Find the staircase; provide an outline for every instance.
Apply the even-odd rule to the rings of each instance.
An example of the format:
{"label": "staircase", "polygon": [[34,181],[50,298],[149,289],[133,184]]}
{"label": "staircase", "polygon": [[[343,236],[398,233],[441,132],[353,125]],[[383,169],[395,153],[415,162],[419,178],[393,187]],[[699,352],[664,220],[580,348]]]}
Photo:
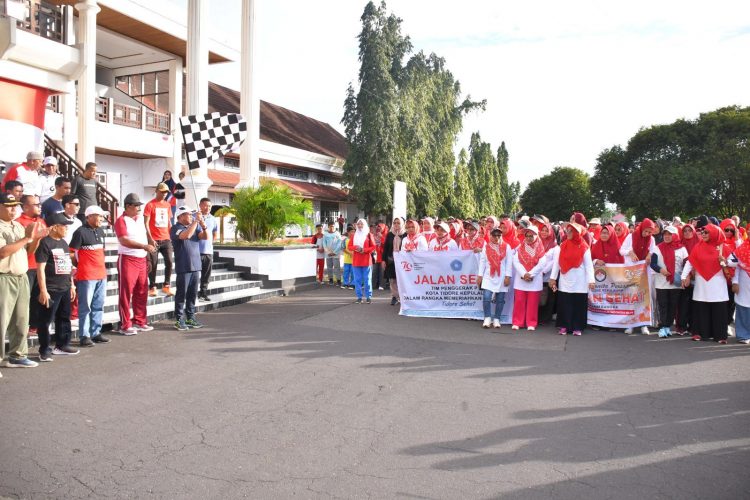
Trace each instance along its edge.
{"label": "staircase", "polygon": [[[283,289],[262,289],[262,282],[244,279],[242,273],[229,269],[227,262],[214,262],[208,290],[210,302],[196,301],[196,311],[201,312],[283,295]],[[103,322],[103,331],[119,329],[117,262],[117,238],[110,232],[105,240],[105,263],[107,270],[107,280]],[[164,295],[159,287],[157,297],[149,297],[147,304],[148,323],[174,317],[174,297]],[[161,255],[159,255],[156,279],[157,284],[161,285],[164,279],[164,265]],[[72,321],[73,337],[78,337],[78,319]],[[172,291],[176,292],[176,277],[173,271],[170,284]],[[29,346],[33,347],[38,343],[36,337],[29,339]]]}

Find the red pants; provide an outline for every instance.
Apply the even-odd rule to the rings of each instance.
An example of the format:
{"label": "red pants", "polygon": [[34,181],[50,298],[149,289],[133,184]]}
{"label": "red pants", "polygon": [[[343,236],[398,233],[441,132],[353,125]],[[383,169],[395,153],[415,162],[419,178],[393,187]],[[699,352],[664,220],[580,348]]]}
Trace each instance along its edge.
{"label": "red pants", "polygon": [[541,291],[524,291],[515,289],[514,292],[514,299],[512,321],[513,326],[525,327],[536,327],[538,324],[538,308]]}
{"label": "red pants", "polygon": [[325,260],[324,258],[322,259],[316,259],[316,268],[317,280],[319,281],[323,281],[324,271]]}
{"label": "red pants", "polygon": [[[118,259],[119,301],[120,329],[127,329],[131,327],[133,322],[139,325],[147,325],[148,273],[148,263],[146,258],[134,257],[126,255],[120,255]],[[133,316],[132,322],[130,310],[132,304]]]}

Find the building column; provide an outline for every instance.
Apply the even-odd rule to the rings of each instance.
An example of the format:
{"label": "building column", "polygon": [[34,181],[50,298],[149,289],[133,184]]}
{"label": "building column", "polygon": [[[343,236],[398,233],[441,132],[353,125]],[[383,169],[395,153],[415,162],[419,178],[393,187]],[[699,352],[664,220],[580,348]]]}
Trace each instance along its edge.
{"label": "building column", "polygon": [[177,59],[170,62],[169,71],[169,106],[173,143],[174,144],[172,157],[166,160],[172,173],[173,179],[178,179],[178,175],[182,168],[182,145],[183,143],[181,131],[179,125],[179,119],[183,114],[182,102],[183,88],[183,64],[181,59]]}
{"label": "building column", "polygon": [[248,122],[248,135],[240,150],[240,180],[237,188],[250,186],[256,188],[259,184],[259,158],[260,124],[260,100],[257,94],[257,80],[256,75],[257,65],[255,65],[257,50],[257,40],[255,23],[256,9],[256,0],[242,0],[241,81],[240,112]]}
{"label": "building column", "polygon": [[[208,0],[188,0],[187,50],[186,107],[185,115],[196,115],[208,113],[208,25],[207,21],[208,11]],[[208,196],[208,190],[212,183],[208,176],[208,170],[206,167],[187,172],[183,184],[186,189],[186,205],[197,205],[196,201]]]}
{"label": "building column", "polygon": [[96,0],[85,0],[76,4],[75,7],[79,14],[78,35],[77,41],[81,49],[81,70],[78,80],[77,92],[78,102],[78,126],[77,149],[75,156],[78,163],[83,167],[87,162],[95,161],[95,109],[96,87],[96,22],[97,14],[101,10]]}

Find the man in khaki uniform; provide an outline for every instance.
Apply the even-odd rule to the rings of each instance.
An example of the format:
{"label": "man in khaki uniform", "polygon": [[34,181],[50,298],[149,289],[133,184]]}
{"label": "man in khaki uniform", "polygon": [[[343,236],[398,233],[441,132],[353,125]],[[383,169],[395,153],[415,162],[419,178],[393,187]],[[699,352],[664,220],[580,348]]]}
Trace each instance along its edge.
{"label": "man in khaki uniform", "polygon": [[[36,367],[37,363],[27,358],[28,347],[27,341],[29,318],[30,288],[26,273],[28,269],[27,246],[36,244],[46,233],[46,229],[37,222],[24,227],[13,219],[18,201],[11,193],[0,193],[0,298],[0,348],[1,366],[9,368],[23,368]],[[5,342],[6,332],[10,346],[10,351],[6,359]]]}

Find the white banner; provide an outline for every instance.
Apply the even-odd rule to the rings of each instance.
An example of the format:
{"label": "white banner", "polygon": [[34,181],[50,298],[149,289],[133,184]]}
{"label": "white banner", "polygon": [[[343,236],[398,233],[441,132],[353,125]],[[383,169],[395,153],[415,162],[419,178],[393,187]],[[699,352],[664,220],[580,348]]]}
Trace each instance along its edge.
{"label": "white banner", "polygon": [[[478,255],[470,251],[452,251],[448,252],[393,252],[401,303],[400,315],[415,317],[461,318],[476,319],[483,319],[483,292],[477,285]],[[501,319],[502,324],[510,324],[513,305],[513,291],[511,286],[505,296],[505,303]]]}

